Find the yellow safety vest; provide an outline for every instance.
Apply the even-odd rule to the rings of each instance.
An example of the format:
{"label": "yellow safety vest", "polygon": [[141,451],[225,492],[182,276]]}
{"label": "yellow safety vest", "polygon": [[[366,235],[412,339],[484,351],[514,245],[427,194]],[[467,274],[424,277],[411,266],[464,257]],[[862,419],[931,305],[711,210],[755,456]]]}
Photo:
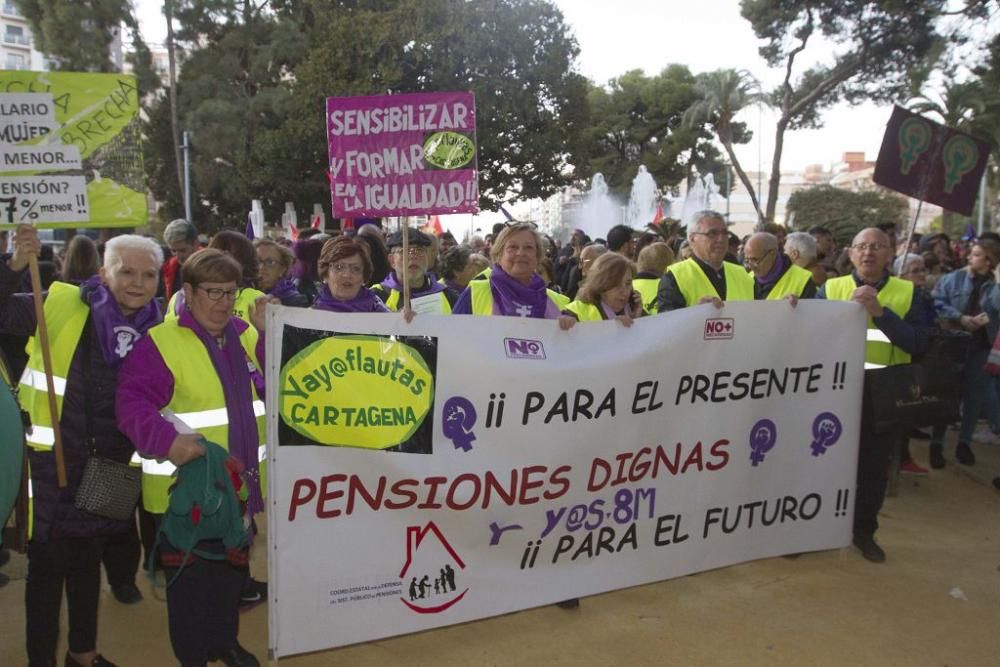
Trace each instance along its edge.
{"label": "yellow safety vest", "polygon": [[[870,315],[867,319],[867,339],[865,351],[865,368],[878,368],[886,366],[908,364],[911,360],[910,355],[899,347],[892,345],[885,333],[875,326]],[[887,308],[903,319],[911,308],[914,294],[913,283],[890,276],[887,282],[878,293],[877,298],[883,308]],[[848,301],[857,287],[852,274],[827,280],[824,286],[827,299],[834,300]]]}
{"label": "yellow safety vest", "polygon": [[812,279],[812,274],[807,270],[794,264],[793,263],[777,282],[767,296],[765,300],[779,300],[790,294],[800,297],[807,286]]}
{"label": "yellow safety vest", "polygon": [[[77,348],[89,313],[89,307],[80,299],[80,287],[55,281],[50,287],[44,305],[44,313],[48,334],[57,411],[56,420],[60,420],[70,364]],[[53,420],[49,408],[47,388],[40,343],[37,335],[30,338],[26,348],[29,358],[19,384],[19,396],[22,407],[30,414],[33,430],[26,437],[27,444],[35,450],[52,451],[54,444]]]}
{"label": "yellow safety vest", "polygon": [[608,319],[604,315],[602,309],[597,306],[578,300],[574,300],[563,309],[568,310],[574,313],[579,321],[600,321]]}
{"label": "yellow safety vest", "polygon": [[[251,317],[255,309],[255,303],[258,297],[265,296],[265,293],[253,288],[246,287],[241,289],[234,303],[233,315],[247,323],[253,328]],[[179,319],[176,313],[176,305],[177,295],[181,292],[177,292],[171,298],[168,304],[164,318],[164,321]]]}
{"label": "yellow safety vest", "polygon": [[[168,404],[161,409],[161,415],[175,426],[179,433],[197,432],[228,450],[229,445],[228,420],[224,391],[205,346],[193,330],[180,324],[177,318],[150,329],[149,334],[174,379],[174,391]],[[142,462],[142,487],[144,508],[150,512],[160,514],[166,511],[168,503],[168,491],[176,468],[168,460],[160,461],[143,457]],[[262,496],[266,487],[266,426],[264,405],[258,396],[255,387],[251,386],[259,441],[258,456]],[[255,352],[258,336],[256,329],[251,325],[240,335],[240,342],[247,356],[247,361],[261,368]]]}
{"label": "yellow safety vest", "polygon": [[[488,270],[480,274],[469,283],[468,287],[471,291],[471,306],[473,315],[484,316],[492,316],[494,301],[488,277]],[[546,290],[549,300],[553,302],[560,311],[570,304],[569,298],[548,288]]]}
{"label": "yellow safety vest", "polygon": [[657,297],[660,280],[659,278],[635,278],[632,282],[633,289],[639,292],[642,299],[643,310],[648,314],[654,314],[658,313]]}
{"label": "yellow safety vest", "polygon": [[[401,308],[402,292],[394,289],[386,289],[380,285],[376,285],[372,288],[380,298],[384,296],[383,300],[387,308],[392,311],[397,311]],[[451,306],[444,291],[437,293],[440,299],[440,314],[451,314],[452,310]],[[420,298],[413,296],[411,291],[411,298]]]}
{"label": "yellow safety vest", "polygon": [[[687,306],[697,305],[701,299],[707,296],[721,297],[705,274],[701,266],[694,259],[690,258],[679,263],[671,265],[668,271],[674,275],[680,290],[685,299]],[[726,283],[726,301],[754,301],[754,280],[743,268],[729,262],[723,262],[723,271]]]}

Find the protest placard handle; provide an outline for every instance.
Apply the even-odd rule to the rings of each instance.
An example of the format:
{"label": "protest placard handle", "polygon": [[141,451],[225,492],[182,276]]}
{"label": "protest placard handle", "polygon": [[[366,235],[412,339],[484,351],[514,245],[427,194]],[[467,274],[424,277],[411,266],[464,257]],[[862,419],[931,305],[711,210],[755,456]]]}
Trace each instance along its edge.
{"label": "protest placard handle", "polygon": [[[405,215],[402,219],[401,233],[402,237],[402,254],[401,258],[402,264],[403,294],[403,305],[402,309],[404,313],[409,311],[410,307],[410,290],[408,274],[409,250],[409,245],[408,241],[409,237],[409,217]],[[397,268],[397,277],[399,276],[399,272]]]}
{"label": "protest placard handle", "polygon": [[[59,488],[65,488],[67,483],[61,435],[54,383],[50,350],[41,292],[42,288],[37,254],[29,254],[29,267],[32,285],[33,298],[37,323],[37,334],[42,356],[51,423],[54,435],[54,447],[58,484]],[[87,344],[86,340],[81,343]]]}

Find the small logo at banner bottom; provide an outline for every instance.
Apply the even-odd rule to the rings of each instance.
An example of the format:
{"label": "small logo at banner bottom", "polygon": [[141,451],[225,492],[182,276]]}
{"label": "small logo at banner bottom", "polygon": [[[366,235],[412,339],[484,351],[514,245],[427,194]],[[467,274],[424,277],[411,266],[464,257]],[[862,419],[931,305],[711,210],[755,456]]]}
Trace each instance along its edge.
{"label": "small logo at banner bottom", "polygon": [[407,526],[407,552],[406,561],[400,573],[400,579],[403,585],[403,594],[400,601],[412,611],[422,614],[434,614],[443,612],[464,598],[469,589],[463,586],[465,563],[433,522],[429,522],[424,526]]}
{"label": "small logo at banner bottom", "polygon": [[504,345],[507,357],[517,359],[533,359],[542,360],[546,359],[544,348],[541,341],[515,338],[504,338]]}
{"label": "small logo at banner bottom", "polygon": [[728,340],[734,337],[734,318],[710,318],[705,321],[704,334],[704,340]]}

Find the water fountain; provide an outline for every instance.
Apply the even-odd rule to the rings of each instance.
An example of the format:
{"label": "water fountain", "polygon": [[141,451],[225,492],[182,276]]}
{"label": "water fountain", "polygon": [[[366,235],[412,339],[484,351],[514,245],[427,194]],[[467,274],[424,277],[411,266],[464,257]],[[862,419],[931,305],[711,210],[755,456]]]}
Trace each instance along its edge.
{"label": "water fountain", "polygon": [[648,224],[654,220],[658,199],[657,187],[653,178],[644,165],[640,165],[634,179],[627,210],[625,224],[634,229],[645,229]]}
{"label": "water fountain", "polygon": [[572,217],[572,225],[582,230],[592,239],[605,238],[608,230],[613,226],[621,222],[621,208],[609,194],[607,183],[601,173],[595,173],[592,179],[591,188],[587,194],[582,205]]}
{"label": "water fountain", "polygon": [[703,177],[694,174],[684,200],[681,220],[685,226],[691,223],[695,214],[703,210],[712,209],[712,198],[719,195],[720,189],[714,182],[714,176],[710,173]]}

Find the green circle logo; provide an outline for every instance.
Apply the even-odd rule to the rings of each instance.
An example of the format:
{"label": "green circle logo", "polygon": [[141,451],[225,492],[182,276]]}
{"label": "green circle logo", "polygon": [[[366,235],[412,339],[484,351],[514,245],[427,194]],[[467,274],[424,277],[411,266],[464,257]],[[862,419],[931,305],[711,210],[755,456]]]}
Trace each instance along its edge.
{"label": "green circle logo", "polygon": [[424,157],[429,164],[441,169],[452,170],[460,168],[468,164],[475,155],[475,144],[470,138],[462,134],[450,131],[442,131],[430,135],[426,139],[423,146]]}

